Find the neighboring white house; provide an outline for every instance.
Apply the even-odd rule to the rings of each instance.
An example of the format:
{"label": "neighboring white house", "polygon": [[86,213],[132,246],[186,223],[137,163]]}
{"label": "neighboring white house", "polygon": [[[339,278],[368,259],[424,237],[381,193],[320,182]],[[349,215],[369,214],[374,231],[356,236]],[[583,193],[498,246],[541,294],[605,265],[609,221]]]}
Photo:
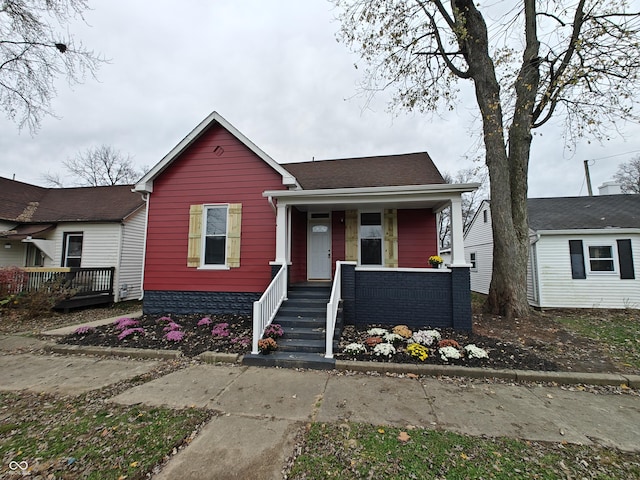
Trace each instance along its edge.
{"label": "neighboring white house", "polygon": [[[530,246],[527,284],[527,291],[530,304],[537,307],[600,308],[640,308],[640,218],[640,194],[628,195],[605,195],[585,197],[563,197],[528,199],[528,208],[530,235]],[[465,255],[467,262],[471,264],[470,277],[471,291],[488,294],[492,274],[493,248],[490,202],[485,200],[481,205],[465,234]]]}
{"label": "neighboring white house", "polygon": [[144,252],[144,240],[146,203],[140,194],[132,192],[132,186],[125,185],[98,187],[60,188],[44,188],[0,177],[0,266],[43,267],[115,268],[113,280],[113,300],[118,301],[140,298]]}

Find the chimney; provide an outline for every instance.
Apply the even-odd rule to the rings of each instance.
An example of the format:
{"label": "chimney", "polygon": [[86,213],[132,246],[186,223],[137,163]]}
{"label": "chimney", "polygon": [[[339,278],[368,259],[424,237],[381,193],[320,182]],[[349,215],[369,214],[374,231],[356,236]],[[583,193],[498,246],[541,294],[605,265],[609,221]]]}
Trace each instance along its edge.
{"label": "chimney", "polygon": [[599,195],[617,195],[622,193],[621,189],[621,185],[617,182],[609,181],[610,182],[605,182],[600,186],[598,187],[599,191]]}

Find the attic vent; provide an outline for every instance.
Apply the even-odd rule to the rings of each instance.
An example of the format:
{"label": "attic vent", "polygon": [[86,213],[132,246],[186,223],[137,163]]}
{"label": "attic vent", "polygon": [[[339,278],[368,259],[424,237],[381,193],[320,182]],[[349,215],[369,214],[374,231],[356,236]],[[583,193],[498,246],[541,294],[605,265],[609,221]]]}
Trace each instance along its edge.
{"label": "attic vent", "polygon": [[217,156],[221,156],[224,152],[224,148],[218,145],[214,148],[213,153],[217,155]]}

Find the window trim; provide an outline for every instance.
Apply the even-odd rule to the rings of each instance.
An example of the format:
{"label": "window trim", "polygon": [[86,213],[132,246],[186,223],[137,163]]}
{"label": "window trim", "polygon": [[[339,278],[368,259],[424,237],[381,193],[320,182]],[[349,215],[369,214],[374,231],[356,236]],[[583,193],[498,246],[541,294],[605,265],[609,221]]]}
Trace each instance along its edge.
{"label": "window trim", "polygon": [[[619,275],[619,268],[617,264],[618,252],[614,241],[613,243],[608,243],[604,241],[593,241],[589,242],[585,242],[584,246],[586,250],[585,260],[586,271],[587,275]],[[593,247],[606,247],[611,249],[611,257],[601,258],[592,258],[590,250]],[[599,261],[606,260],[610,260],[613,268],[612,270],[603,271],[597,270],[592,270],[591,265],[592,260]]]}
{"label": "window trim", "polygon": [[[373,209],[375,210],[359,210],[357,220],[358,246],[358,260],[357,264],[360,266],[371,267],[385,267],[385,250],[384,214],[384,210]],[[380,230],[381,228],[380,242],[381,246],[380,251],[380,263],[376,264],[362,264],[362,245],[361,228],[362,214],[368,214],[373,213],[379,214],[380,218]]]}
{"label": "window trim", "polygon": [[[80,268],[82,264],[82,250],[84,250],[84,232],[63,232],[63,246],[61,262],[61,267],[74,268]],[[80,237],[82,240],[82,245],[81,250],[80,257],[72,256],[74,257],[69,257],[68,253],[69,245],[69,239],[72,237]],[[70,267],[66,264],[69,258],[79,258],[80,262],[79,267]]]}
{"label": "window trim", "polygon": [[[201,247],[200,256],[200,264],[198,268],[204,270],[230,270],[227,251],[228,247],[229,221],[229,203],[222,203],[220,204],[203,204],[202,219]],[[224,251],[224,263],[218,264],[205,264],[206,256],[206,241],[207,237],[218,236],[222,235],[207,235],[206,229],[207,223],[207,216],[208,210],[215,208],[226,208],[226,215],[225,232],[224,236],[225,240]]]}

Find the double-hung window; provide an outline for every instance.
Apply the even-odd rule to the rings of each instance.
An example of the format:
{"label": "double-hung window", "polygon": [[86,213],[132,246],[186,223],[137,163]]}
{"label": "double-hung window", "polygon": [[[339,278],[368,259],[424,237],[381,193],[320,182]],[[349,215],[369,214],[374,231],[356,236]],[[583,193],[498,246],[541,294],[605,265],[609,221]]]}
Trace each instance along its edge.
{"label": "double-hung window", "polygon": [[205,206],[204,252],[203,263],[205,266],[226,265],[227,239],[227,215],[228,209],[227,205],[219,205],[215,206]]}
{"label": "double-hung window", "polygon": [[83,244],[83,233],[64,233],[62,266],[67,267],[80,267],[81,265],[82,250]]}
{"label": "double-hung window", "polygon": [[360,216],[360,265],[383,265],[383,238],[382,215],[380,212],[362,212]]}
{"label": "double-hung window", "polygon": [[613,246],[609,245],[589,245],[588,248],[590,272],[615,272],[615,267]]}

